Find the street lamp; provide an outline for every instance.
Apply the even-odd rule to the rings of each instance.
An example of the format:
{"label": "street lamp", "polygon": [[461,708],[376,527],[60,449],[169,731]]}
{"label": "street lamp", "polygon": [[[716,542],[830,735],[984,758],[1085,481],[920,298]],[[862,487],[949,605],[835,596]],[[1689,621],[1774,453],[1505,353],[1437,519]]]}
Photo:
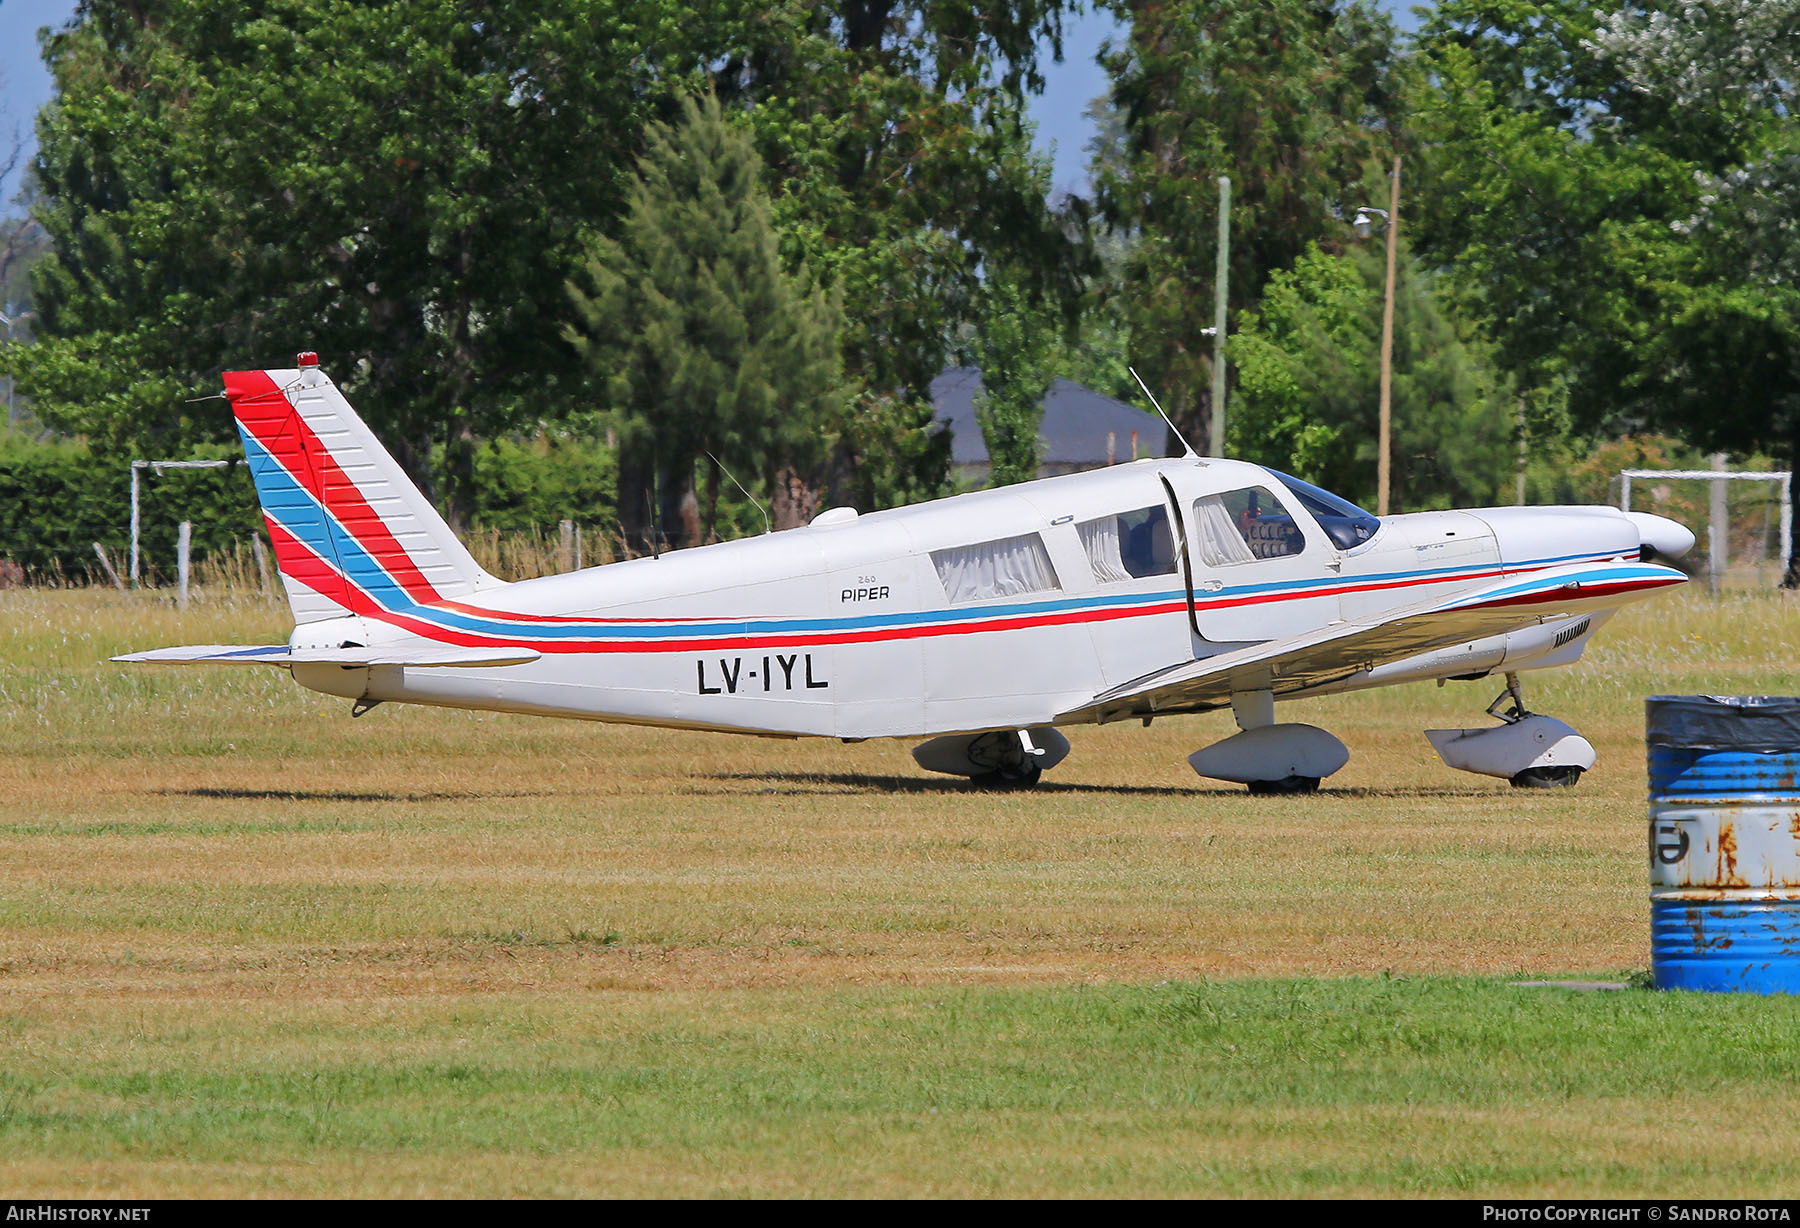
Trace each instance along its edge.
{"label": "street lamp", "polygon": [[1396,155],[1390,177],[1391,189],[1390,208],[1385,210],[1370,206],[1360,206],[1352,223],[1362,237],[1369,237],[1376,216],[1384,220],[1386,233],[1386,277],[1380,363],[1378,483],[1377,515],[1384,517],[1389,513],[1391,458],[1391,379],[1400,175],[1401,159]]}

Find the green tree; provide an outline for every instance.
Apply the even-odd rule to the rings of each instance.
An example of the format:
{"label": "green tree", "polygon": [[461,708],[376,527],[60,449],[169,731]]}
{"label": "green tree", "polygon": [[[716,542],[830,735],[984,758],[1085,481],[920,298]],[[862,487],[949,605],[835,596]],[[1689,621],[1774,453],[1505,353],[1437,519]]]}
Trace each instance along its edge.
{"label": "green tree", "polygon": [[1422,255],[1450,264],[1461,307],[1490,328],[1502,361],[1531,385],[1569,376],[1577,381],[1576,399],[1617,414],[1621,399],[1606,394],[1604,384],[1630,377],[1635,340],[1625,325],[1656,310],[1660,289],[1676,275],[1679,243],[1669,224],[1694,209],[1694,166],[1681,140],[1673,148],[1644,136],[1658,125],[1593,50],[1594,14],[1577,3],[1501,4],[1477,0],[1448,0],[1422,33],[1431,86],[1420,94],[1419,120],[1430,141],[1412,185],[1417,201],[1412,237]]}
{"label": "green tree", "polygon": [[209,403],[220,367],[285,364],[299,348],[319,349],[348,392],[421,480],[436,454],[453,520],[472,504],[474,444],[576,411],[587,367],[561,338],[575,308],[563,290],[589,233],[616,234],[647,123],[673,117],[676,97],[712,84],[758,136],[789,271],[805,270],[847,307],[839,349],[857,392],[839,423],[838,494],[870,506],[938,492],[948,455],[925,395],[959,326],[974,318],[984,265],[1016,263],[1071,312],[1082,253],[1034,179],[1022,97],[1037,84],[1038,40],[1057,38],[1065,0],[950,6],[903,0],[685,6],[665,0],[401,0],[372,6],[357,0],[86,0],[48,48],[59,95],[41,118],[42,216],[58,251],[39,279],[44,343],[9,360],[50,421],[107,447],[173,454],[230,426]]}
{"label": "green tree", "polygon": [[[1800,245],[1793,220],[1800,205],[1800,4],[1798,0],[1709,0],[1670,12],[1633,6],[1600,16],[1592,44],[1659,121],[1665,141],[1697,115],[1701,127],[1724,138],[1697,172],[1698,208],[1670,225],[1686,240],[1686,261],[1661,327],[1651,329],[1654,365],[1640,387],[1657,420],[1706,448],[1746,452],[1764,448],[1786,453],[1790,470],[1800,465]],[[1784,585],[1800,588],[1799,552],[1788,561]]]}
{"label": "green tree", "polygon": [[607,528],[616,523],[616,451],[601,442],[545,431],[530,439],[501,438],[490,441],[476,451],[475,466],[481,497],[474,527],[509,532],[530,532],[569,518],[589,526]]}
{"label": "green tree", "polygon": [[1703,128],[1728,135],[1744,156],[1723,171],[1704,174],[1702,208],[1686,230],[1730,232],[1732,254],[1745,262],[1747,275],[1792,280],[1800,273],[1800,244],[1792,235],[1791,220],[1800,209],[1800,126],[1794,111],[1800,100],[1800,0],[1707,0],[1672,11],[1632,6],[1599,15],[1591,45],[1659,115],[1686,117],[1699,111]]}
{"label": "green tree", "polygon": [[[31,342],[36,317],[30,286],[30,269],[49,253],[48,234],[34,218],[21,217],[0,219],[0,331],[0,350]],[[29,402],[19,398],[11,375],[4,375],[6,421],[9,427],[30,418]],[[0,372],[5,370],[5,355],[0,353]]]}
{"label": "green tree", "polygon": [[562,287],[579,253],[581,228],[617,216],[643,125],[734,38],[730,5],[693,12],[662,0],[394,0],[291,0],[275,6],[232,0],[86,0],[46,49],[58,94],[39,117],[39,216],[56,247],[36,276],[39,342],[8,357],[46,422],[91,437],[98,448],[178,455],[195,441],[228,437],[230,420],[211,402],[220,368],[289,364],[296,349],[314,349],[416,477],[427,481],[433,446],[447,452],[445,501],[454,521],[471,508],[475,438],[558,415],[576,389],[581,366],[559,337],[570,308]]}
{"label": "green tree", "polygon": [[1334,227],[1374,156],[1393,152],[1399,111],[1398,62],[1390,20],[1363,4],[1286,0],[1215,0],[1194,3],[1133,5],[1130,43],[1106,54],[1115,102],[1125,119],[1125,154],[1097,163],[1103,213],[1111,226],[1132,233],[1121,289],[1134,358],[1185,435],[1204,452],[1210,419],[1211,346],[1201,332],[1213,324],[1219,175],[1232,178],[1230,308],[1233,314],[1257,305],[1269,275],[1291,265],[1308,244]]}
{"label": "green tree", "polygon": [[1037,63],[1040,41],[1059,53],[1061,21],[1069,0],[1013,0],[1007,3],[937,4],[916,0],[840,0],[793,5],[770,15],[761,40],[717,74],[721,95],[751,100],[750,120],[771,173],[777,218],[789,262],[812,271],[843,303],[842,351],[846,374],[861,391],[840,423],[831,494],[837,499],[876,508],[941,493],[947,480],[948,438],[935,430],[928,386],[947,364],[958,335],[983,315],[983,269],[1007,268],[1025,291],[1071,320],[1079,311],[1083,278],[1092,266],[1080,221],[1050,207],[1025,118],[1025,93],[1042,85]]}
{"label": "green tree", "polygon": [[[1260,311],[1240,315],[1235,350],[1239,383],[1227,429],[1231,455],[1276,467],[1360,501],[1371,501],[1376,489],[1379,345],[1386,265],[1378,249],[1358,247],[1336,256],[1312,244],[1290,270],[1279,271],[1269,280]],[[1457,334],[1424,272],[1409,260],[1397,292],[1393,388],[1393,504],[1408,509],[1492,503],[1513,466],[1513,399]]]}
{"label": "green tree", "polygon": [[1059,333],[1058,320],[1011,278],[998,272],[985,289],[985,307],[971,346],[972,356],[982,375],[982,390],[975,400],[975,412],[990,459],[990,486],[996,487],[1035,479],[1040,462],[1043,401],[1053,379]]}
{"label": "green tree", "polygon": [[697,463],[707,460],[705,536],[716,532],[721,462],[735,472],[763,475],[773,490],[784,471],[815,472],[822,457],[825,430],[844,402],[836,344],[839,312],[820,289],[784,271],[753,139],[725,118],[716,97],[683,100],[676,125],[652,124],[619,236],[595,239],[581,278],[568,286],[580,321],[567,335],[584,354],[621,422],[620,517],[630,545],[646,543],[649,484],[660,496],[660,529],[679,546],[701,544],[699,516],[689,512]]}
{"label": "green tree", "polygon": [[[1433,83],[1421,106],[1433,148],[1421,183],[1428,203],[1419,233],[1422,252],[1449,266],[1461,301],[1494,338],[1499,356],[1525,389],[1564,385],[1577,425],[1593,431],[1648,424],[1712,451],[1780,450],[1800,464],[1800,301],[1787,274],[1794,269],[1783,174],[1795,157],[1793,4],[1643,4],[1609,16],[1570,0],[1535,3],[1446,0],[1423,33]],[[1770,42],[1768,28],[1791,32]],[[1800,578],[1792,559],[1787,583]]]}

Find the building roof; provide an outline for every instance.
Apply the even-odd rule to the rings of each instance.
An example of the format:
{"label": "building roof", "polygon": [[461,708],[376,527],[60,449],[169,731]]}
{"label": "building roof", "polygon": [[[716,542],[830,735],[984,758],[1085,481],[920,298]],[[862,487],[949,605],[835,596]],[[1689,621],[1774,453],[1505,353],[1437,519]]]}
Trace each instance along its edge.
{"label": "building roof", "polygon": [[[1048,468],[1083,468],[1133,460],[1133,433],[1138,457],[1168,455],[1168,429],[1159,417],[1061,377],[1055,380],[1046,394],[1039,435],[1043,445],[1041,464]],[[948,369],[931,382],[930,392],[938,420],[952,432],[952,463],[957,466],[987,466],[990,460],[975,414],[975,399],[982,386],[980,370],[971,366]],[[1108,435],[1112,435],[1112,455],[1108,454]]]}

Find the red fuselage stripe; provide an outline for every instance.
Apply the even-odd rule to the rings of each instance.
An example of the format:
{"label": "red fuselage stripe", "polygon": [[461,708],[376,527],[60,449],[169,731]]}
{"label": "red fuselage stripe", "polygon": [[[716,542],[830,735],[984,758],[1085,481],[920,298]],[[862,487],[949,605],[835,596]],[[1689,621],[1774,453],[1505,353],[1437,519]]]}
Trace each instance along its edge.
{"label": "red fuselage stripe", "polygon": [[[351,584],[347,609],[436,641],[460,646],[525,645],[546,655],[739,651],[906,640],[1098,622],[1185,611],[1184,601],[1125,608],[1113,607],[973,620],[965,622],[837,632],[725,635],[694,639],[541,641],[451,630],[421,618],[386,610],[365,592]],[[1661,578],[1585,585],[1577,593],[1582,600],[1665,586],[1680,581]],[[1565,589],[1561,587],[1482,602],[1469,608],[1498,607],[1547,603],[1563,597]],[[279,548],[289,548],[321,562],[277,525],[269,522]]]}

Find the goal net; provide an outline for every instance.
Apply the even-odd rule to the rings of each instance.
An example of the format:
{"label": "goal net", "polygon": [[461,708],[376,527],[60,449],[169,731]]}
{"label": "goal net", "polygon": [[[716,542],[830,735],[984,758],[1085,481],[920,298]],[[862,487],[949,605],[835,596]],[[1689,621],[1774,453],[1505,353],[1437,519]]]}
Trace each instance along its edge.
{"label": "goal net", "polygon": [[1792,528],[1789,473],[1765,471],[1623,469],[1619,477],[1620,508],[1664,515],[1689,527],[1696,534],[1697,548],[1685,563],[1706,576],[1712,589],[1779,586],[1791,548]]}

